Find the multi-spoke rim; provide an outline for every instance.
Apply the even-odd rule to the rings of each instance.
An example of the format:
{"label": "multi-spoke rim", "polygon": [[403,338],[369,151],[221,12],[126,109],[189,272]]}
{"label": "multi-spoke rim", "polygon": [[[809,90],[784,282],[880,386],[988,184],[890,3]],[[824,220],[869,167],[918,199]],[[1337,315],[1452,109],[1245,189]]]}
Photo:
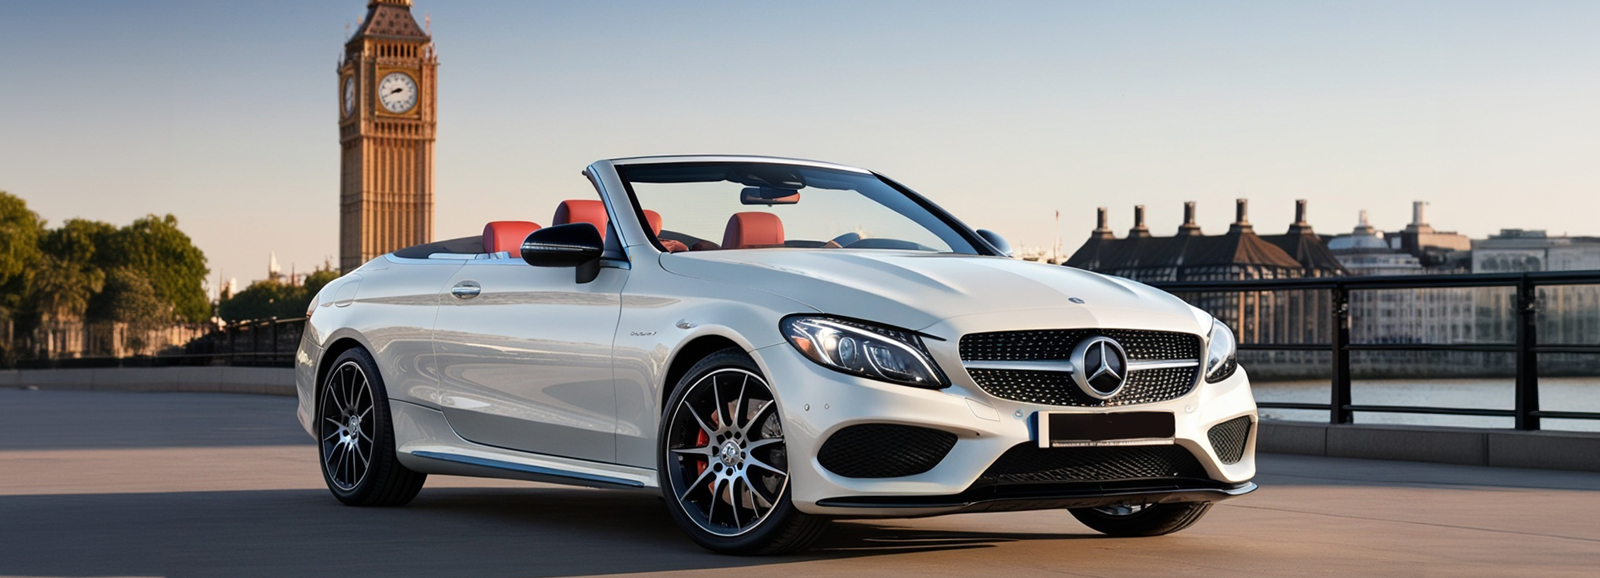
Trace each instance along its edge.
{"label": "multi-spoke rim", "polygon": [[668,491],[700,528],[718,536],[737,536],[757,528],[769,517],[788,488],[787,457],[780,419],[771,389],[759,375],[746,370],[730,368],[713,371],[691,384],[669,417],[666,434]]}
{"label": "multi-spoke rim", "polygon": [[348,360],[333,370],[324,385],[319,420],[319,434],[324,471],[334,486],[346,492],[354,489],[367,475],[373,453],[373,416],[374,400],[370,385],[358,363]]}

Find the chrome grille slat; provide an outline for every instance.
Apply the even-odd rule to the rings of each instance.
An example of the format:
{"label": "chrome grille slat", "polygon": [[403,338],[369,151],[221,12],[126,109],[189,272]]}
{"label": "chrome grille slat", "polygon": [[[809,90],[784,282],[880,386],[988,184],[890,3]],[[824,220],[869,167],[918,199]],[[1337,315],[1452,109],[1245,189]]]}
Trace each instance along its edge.
{"label": "chrome grille slat", "polygon": [[[961,338],[959,347],[964,366],[976,384],[986,392],[999,398],[1038,404],[1087,407],[1128,405],[1159,402],[1181,397],[1193,389],[1199,377],[1201,342],[1199,335],[1170,332],[1108,329],[1069,329],[1002,332],[970,334]],[[1128,382],[1117,395],[1105,400],[1096,399],[1082,392],[1071,380],[1072,365],[1069,359],[1072,349],[1082,340],[1101,334],[1117,340],[1127,352],[1129,360]]]}

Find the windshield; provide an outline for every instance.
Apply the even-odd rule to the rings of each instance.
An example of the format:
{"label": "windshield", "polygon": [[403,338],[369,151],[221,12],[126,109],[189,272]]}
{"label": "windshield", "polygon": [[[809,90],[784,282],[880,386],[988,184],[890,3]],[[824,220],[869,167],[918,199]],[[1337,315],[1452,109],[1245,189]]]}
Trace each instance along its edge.
{"label": "windshield", "polygon": [[833,249],[883,249],[975,254],[979,253],[961,233],[925,207],[873,174],[784,164],[748,162],[619,165],[618,171],[664,248],[671,252],[741,249],[806,248]]}

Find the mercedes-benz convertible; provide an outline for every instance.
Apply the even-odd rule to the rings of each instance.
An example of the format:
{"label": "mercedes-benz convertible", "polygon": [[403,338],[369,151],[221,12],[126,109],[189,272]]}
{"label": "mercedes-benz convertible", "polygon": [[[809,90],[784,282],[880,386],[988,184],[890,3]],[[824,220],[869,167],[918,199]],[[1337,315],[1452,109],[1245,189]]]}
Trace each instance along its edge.
{"label": "mercedes-benz convertible", "polygon": [[660,492],[671,515],[695,542],[719,553],[766,554],[803,548],[833,519],[914,517],[976,511],[1063,509],[1093,530],[1117,536],[1155,536],[1188,528],[1215,502],[1253,491],[1256,406],[1229,327],[1167,293],[1121,278],[1013,259],[999,235],[971,228],[909,188],[872,171],[821,162],[739,156],[619,158],[596,162],[584,171],[597,195],[561,202],[545,226],[531,219],[489,222],[481,234],[402,249],[374,259],[324,288],[313,302],[296,361],[300,422],[318,442],[324,481],[339,501],[356,506],[397,506],[413,500],[428,474],[480,476]]}

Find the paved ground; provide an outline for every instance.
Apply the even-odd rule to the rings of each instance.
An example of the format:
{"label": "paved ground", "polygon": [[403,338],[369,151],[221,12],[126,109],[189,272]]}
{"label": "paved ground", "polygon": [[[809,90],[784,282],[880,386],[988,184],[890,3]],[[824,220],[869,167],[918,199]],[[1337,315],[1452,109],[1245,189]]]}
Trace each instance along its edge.
{"label": "paved ground", "polygon": [[707,554],[681,536],[654,495],[435,476],[413,505],[395,510],[340,507],[322,486],[309,440],[292,420],[293,399],[219,394],[158,394],[0,390],[0,576],[386,576],[565,576],[644,573],[750,576],[878,575],[957,576],[1065,575],[1070,576],[1600,576],[1600,475],[1264,455],[1259,493],[1219,505],[1202,523],[1178,535],[1152,539],[1100,538],[1061,512],[975,514],[929,519],[839,523],[816,551],[784,558],[737,558]]}

